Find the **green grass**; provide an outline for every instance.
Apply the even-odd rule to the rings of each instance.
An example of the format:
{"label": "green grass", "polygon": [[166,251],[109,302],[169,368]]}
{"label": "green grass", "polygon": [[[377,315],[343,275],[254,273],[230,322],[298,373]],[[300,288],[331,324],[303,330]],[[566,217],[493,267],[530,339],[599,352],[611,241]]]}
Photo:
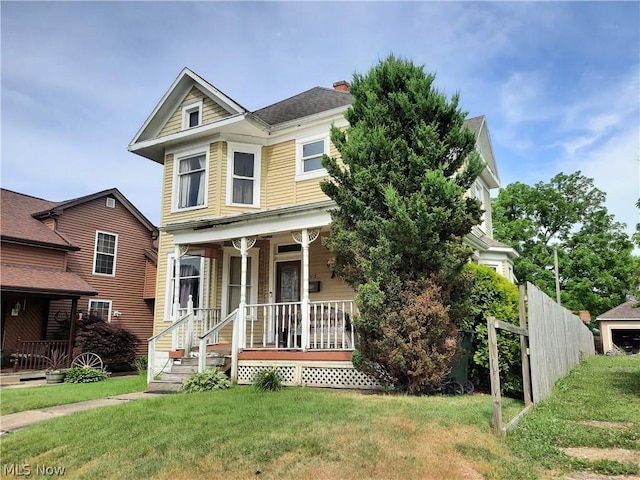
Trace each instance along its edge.
{"label": "green grass", "polygon": [[[304,388],[287,388],[278,392],[260,392],[249,386],[201,393],[162,396],[55,418],[0,437],[3,463],[65,467],[65,478],[180,479],[203,478],[239,479],[254,478],[271,479],[366,479],[445,478],[453,480],[473,478],[527,480],[552,477],[560,472],[587,470],[611,474],[638,473],[637,466],[611,461],[592,462],[572,459],[559,450],[566,446],[592,446],[640,449],[640,357],[597,357],[588,361],[559,383],[551,396],[521,420],[517,431],[504,438],[492,435],[492,399],[487,395],[452,397],[416,397]],[[603,428],[580,424],[582,420],[625,421],[625,428]],[[505,421],[514,416],[522,407],[518,401],[504,399]]]}
{"label": "green grass", "polygon": [[[288,387],[279,392],[260,392],[251,387],[236,387],[227,390],[164,396],[79,413],[36,424],[1,438],[3,463],[60,466],[66,469],[65,478],[172,478],[250,478],[260,471],[260,478],[426,478],[467,478],[468,471],[495,472],[495,468],[482,459],[467,459],[460,452],[460,445],[473,449],[487,446],[506,462],[510,454],[491,433],[492,398],[485,395],[458,397],[414,397]],[[506,407],[514,413],[519,409],[518,402],[506,401]]]}
{"label": "green grass", "polygon": [[116,395],[147,390],[146,378],[138,376],[110,378],[106,381],[82,384],[65,384],[45,386],[10,388],[3,388],[0,392],[0,411],[1,415],[71,403],[84,401]]}
{"label": "green grass", "polygon": [[[599,356],[589,359],[556,384],[552,396],[539,404],[520,423],[518,428],[508,439],[512,451],[520,457],[531,462],[537,462],[546,467],[564,471],[575,470],[591,470],[606,474],[638,474],[640,469],[639,465],[610,461],[591,461],[569,457],[562,452],[561,448],[574,447],[621,448],[631,450],[640,450],[640,356]],[[617,422],[622,425],[597,426],[583,423],[587,421]]]}

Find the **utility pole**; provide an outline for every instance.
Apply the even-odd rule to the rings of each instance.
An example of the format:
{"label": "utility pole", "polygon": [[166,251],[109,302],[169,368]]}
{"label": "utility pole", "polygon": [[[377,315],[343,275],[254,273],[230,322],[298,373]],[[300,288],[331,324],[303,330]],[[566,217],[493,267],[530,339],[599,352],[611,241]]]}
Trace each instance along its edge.
{"label": "utility pole", "polygon": [[560,306],[561,304],[560,293],[559,274],[558,259],[557,246],[554,246],[554,262],[555,278],[556,292],[557,302]]}

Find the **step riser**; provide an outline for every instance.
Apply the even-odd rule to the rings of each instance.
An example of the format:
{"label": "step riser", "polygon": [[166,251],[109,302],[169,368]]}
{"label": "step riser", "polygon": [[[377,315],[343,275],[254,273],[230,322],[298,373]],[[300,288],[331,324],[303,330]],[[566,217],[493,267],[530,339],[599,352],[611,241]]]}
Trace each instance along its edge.
{"label": "step riser", "polygon": [[[186,366],[184,365],[193,366],[197,368],[199,359],[191,357],[187,357],[183,358],[174,360],[174,365],[179,365]],[[224,365],[227,360],[225,357],[207,357],[206,362],[206,366],[220,366]]]}
{"label": "step riser", "polygon": [[147,391],[152,392],[176,393],[178,389],[182,382],[170,382],[158,381],[154,381],[149,383]]}

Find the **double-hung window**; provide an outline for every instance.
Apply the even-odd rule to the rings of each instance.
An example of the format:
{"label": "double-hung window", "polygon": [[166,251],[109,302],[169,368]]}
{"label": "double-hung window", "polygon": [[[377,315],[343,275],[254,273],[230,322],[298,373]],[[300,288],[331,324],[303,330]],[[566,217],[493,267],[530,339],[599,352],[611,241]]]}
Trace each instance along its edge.
{"label": "double-hung window", "polygon": [[322,159],[324,154],[329,154],[329,137],[325,134],[315,136],[296,140],[296,180],[301,180],[323,176],[327,175],[326,169],[322,165]]}
{"label": "double-hung window", "polygon": [[94,274],[113,276],[115,275],[118,237],[116,234],[100,231],[96,231],[94,255],[93,270]]}
{"label": "double-hung window", "polygon": [[227,181],[227,204],[232,205],[260,207],[260,179],[261,157],[261,147],[254,145],[246,145],[229,143],[228,148],[228,159],[227,166],[228,170]]}
{"label": "double-hung window", "polygon": [[111,310],[112,302],[109,300],[89,300],[88,309],[88,314],[95,316],[106,322],[110,322],[111,314]]}
{"label": "double-hung window", "polygon": [[[201,290],[203,283],[202,278],[203,272],[202,257],[196,256],[187,256],[180,258],[178,299],[180,309],[186,309],[188,304],[189,296],[191,296],[194,308],[198,308],[200,304]],[[175,300],[175,284],[176,280],[175,271],[175,258],[172,254],[169,258],[169,272],[168,270],[169,281],[167,284],[169,290],[167,298],[171,300],[167,304],[168,314],[171,310]]]}
{"label": "double-hung window", "polygon": [[176,210],[195,208],[206,206],[207,188],[208,154],[208,149],[204,147],[199,150],[193,150],[175,155],[176,169],[176,180],[174,196],[174,204]]}

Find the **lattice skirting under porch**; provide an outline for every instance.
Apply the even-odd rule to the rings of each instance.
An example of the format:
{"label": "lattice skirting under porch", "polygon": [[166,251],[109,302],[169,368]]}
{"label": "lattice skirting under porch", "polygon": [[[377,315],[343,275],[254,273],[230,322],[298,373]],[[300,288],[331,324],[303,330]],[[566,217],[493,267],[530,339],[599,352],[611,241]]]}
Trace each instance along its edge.
{"label": "lattice skirting under porch", "polygon": [[259,360],[240,360],[238,367],[238,384],[251,384],[256,374],[270,369],[276,364],[284,385],[293,386],[357,389],[378,389],[380,386],[377,381],[365,374],[356,370],[350,362],[293,361],[279,362]]}

